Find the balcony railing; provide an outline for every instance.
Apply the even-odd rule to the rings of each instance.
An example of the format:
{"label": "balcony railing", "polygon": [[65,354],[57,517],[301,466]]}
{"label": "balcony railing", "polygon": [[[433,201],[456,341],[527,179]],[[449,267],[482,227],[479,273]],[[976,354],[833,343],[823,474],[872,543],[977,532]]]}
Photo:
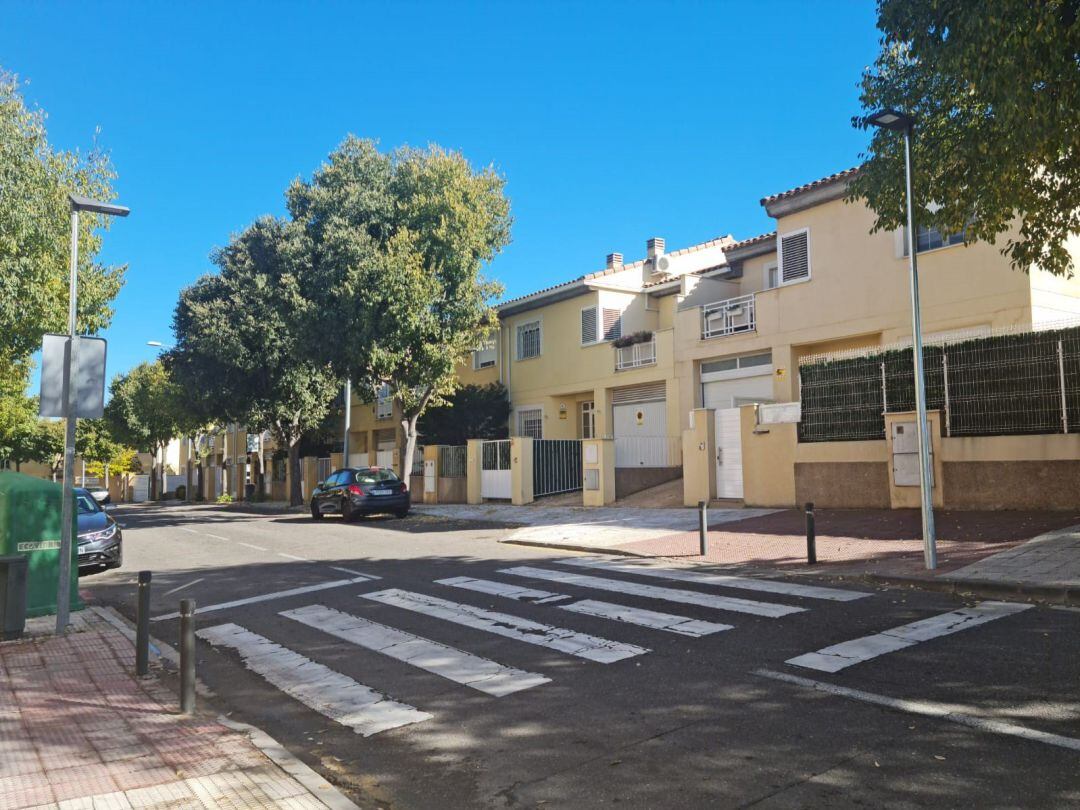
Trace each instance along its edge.
{"label": "balcony railing", "polygon": [[702,338],[704,339],[756,330],[755,294],[750,294],[719,301],[702,306]]}
{"label": "balcony railing", "polygon": [[656,364],[656,343],[654,339],[649,341],[616,348],[616,370],[620,371],[648,366]]}

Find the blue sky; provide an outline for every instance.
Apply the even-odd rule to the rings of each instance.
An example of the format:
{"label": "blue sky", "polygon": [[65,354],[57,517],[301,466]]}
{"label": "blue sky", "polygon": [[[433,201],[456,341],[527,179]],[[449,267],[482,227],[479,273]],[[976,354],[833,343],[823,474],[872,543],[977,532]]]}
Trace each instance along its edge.
{"label": "blue sky", "polygon": [[514,216],[513,243],[488,269],[511,297],[601,268],[606,253],[618,250],[629,260],[641,257],[648,236],[665,236],[670,250],[729,233],[741,239],[772,229],[758,199],[855,164],[868,136],[849,127],[858,106],[857,81],[878,50],[873,2],[759,2],[736,3],[236,3],[24,3],[8,6],[0,36],[0,65],[26,79],[25,97],[48,112],[50,139],[62,148],[86,147],[100,127],[99,143],[112,152],[120,200],[134,211],[107,234],[102,259],[130,266],[108,337],[109,377],[155,355],[146,340],[168,341],[177,292],[211,268],[208,253],[260,214],[283,212],[283,190],[296,175],[308,176],[347,133],[376,138],[386,147],[435,143],[460,150],[476,165],[494,164],[507,178]]}

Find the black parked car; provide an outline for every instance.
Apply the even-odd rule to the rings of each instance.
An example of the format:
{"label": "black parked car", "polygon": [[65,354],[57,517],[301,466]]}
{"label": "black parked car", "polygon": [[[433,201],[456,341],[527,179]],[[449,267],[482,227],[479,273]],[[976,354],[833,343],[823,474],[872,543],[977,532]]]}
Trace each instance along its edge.
{"label": "black parked car", "polygon": [[318,520],[331,513],[341,514],[346,521],[351,520],[358,516],[380,513],[391,513],[400,518],[407,516],[411,503],[410,494],[406,485],[391,469],[376,467],[350,468],[336,471],[316,487],[312,494],[310,506],[312,519]]}
{"label": "black parked car", "polygon": [[85,569],[103,566],[108,569],[119,568],[122,564],[122,533],[119,525],[102,507],[89,491],[83,488],[74,489],[77,509],[77,527],[78,567],[80,572]]}

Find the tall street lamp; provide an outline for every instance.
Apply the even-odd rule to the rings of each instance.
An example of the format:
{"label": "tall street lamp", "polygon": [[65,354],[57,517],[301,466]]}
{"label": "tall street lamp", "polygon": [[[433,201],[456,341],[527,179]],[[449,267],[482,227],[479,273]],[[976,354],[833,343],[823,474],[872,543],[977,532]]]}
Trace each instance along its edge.
{"label": "tall street lamp", "polygon": [[910,290],[912,314],[914,373],[919,456],[922,524],[923,533],[925,566],[929,571],[937,567],[936,541],[932,499],[932,469],[930,455],[930,435],[927,416],[920,304],[915,240],[916,236],[913,212],[911,143],[916,122],[912,116],[892,109],[887,109],[873,113],[865,119],[867,124],[883,129],[904,133],[907,224],[907,249],[909,260]]}
{"label": "tall street lamp", "polygon": [[67,395],[65,414],[65,443],[62,492],[61,539],[57,601],[56,634],[66,633],[70,609],[70,576],[72,550],[75,544],[74,487],[74,470],[77,411],[77,394],[75,382],[77,378],[79,342],[77,332],[77,290],[79,217],[81,211],[109,216],[127,217],[130,212],[129,208],[98,201],[76,194],[69,194],[71,213],[71,236],[68,315],[69,349],[64,369],[64,389]]}

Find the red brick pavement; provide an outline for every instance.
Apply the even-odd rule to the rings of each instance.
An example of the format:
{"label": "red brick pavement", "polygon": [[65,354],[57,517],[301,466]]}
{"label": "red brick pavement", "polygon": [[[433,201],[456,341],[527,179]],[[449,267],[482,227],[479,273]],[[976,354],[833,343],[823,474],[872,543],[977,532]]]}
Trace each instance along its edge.
{"label": "red brick pavement", "polygon": [[[923,545],[921,539],[921,518],[918,510],[818,510],[815,514],[819,570],[837,573],[915,574],[923,572]],[[700,557],[698,532],[677,533],[654,539],[624,544],[616,548],[641,555],[676,557],[716,563],[776,569],[806,569],[805,511],[786,510],[773,514],[725,524],[709,532],[708,555]],[[938,544],[939,573],[946,573],[1022,543],[1044,532],[1080,524],[1080,512],[972,512],[940,511],[935,513]]]}
{"label": "red brick pavement", "polygon": [[132,676],[133,652],[130,642],[107,623],[97,619],[87,631],[62,636],[0,643],[0,810],[52,804],[72,799],[171,784],[181,780],[271,765],[245,736],[204,718],[177,715],[174,697],[152,678],[140,680]]}

